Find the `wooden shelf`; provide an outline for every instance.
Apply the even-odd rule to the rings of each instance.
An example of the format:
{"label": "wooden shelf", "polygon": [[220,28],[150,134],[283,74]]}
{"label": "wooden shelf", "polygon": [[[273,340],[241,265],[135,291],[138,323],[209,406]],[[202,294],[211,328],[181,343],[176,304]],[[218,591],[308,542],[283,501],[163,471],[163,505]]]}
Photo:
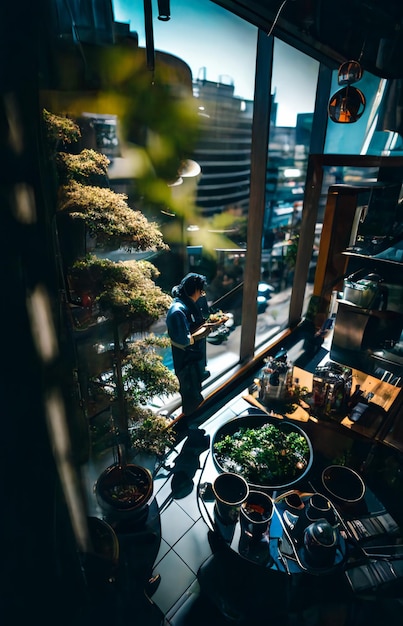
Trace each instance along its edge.
{"label": "wooden shelf", "polygon": [[337,302],[348,306],[354,309],[356,309],[364,314],[374,316],[383,319],[397,319],[403,316],[403,313],[388,310],[382,311],[383,310],[369,309],[365,308],[350,302],[350,301],[343,299],[337,299]]}
{"label": "wooden shelf", "polygon": [[343,251],[341,255],[357,258],[364,259],[370,262],[380,262],[384,264],[390,264],[398,266],[403,267],[403,263],[398,261],[394,261],[394,260],[370,256],[367,255],[354,252],[347,251]]}

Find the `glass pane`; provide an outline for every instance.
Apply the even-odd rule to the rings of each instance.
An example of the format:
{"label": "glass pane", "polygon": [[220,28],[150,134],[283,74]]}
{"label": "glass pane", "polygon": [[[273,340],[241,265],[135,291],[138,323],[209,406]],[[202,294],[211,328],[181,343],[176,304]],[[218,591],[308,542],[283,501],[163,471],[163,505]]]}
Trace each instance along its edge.
{"label": "glass pane", "polygon": [[273,97],[268,156],[268,166],[266,184],[266,206],[262,246],[261,275],[256,341],[256,345],[261,344],[288,323],[289,305],[296,255],[308,156],[310,143],[319,64],[315,61],[280,41],[275,40],[274,52],[272,88]]}
{"label": "glass pane", "polygon": [[[190,67],[192,74],[194,104],[198,117],[198,136],[193,152],[185,155],[184,167],[172,184],[172,195],[186,207],[182,213],[163,209],[157,217],[165,239],[171,250],[152,261],[160,269],[159,283],[168,293],[189,270],[207,276],[207,303],[211,311],[222,311],[231,317],[226,326],[210,334],[207,343],[208,368],[213,377],[238,362],[241,331],[242,281],[246,250],[246,229],[249,200],[251,145],[257,29],[234,15],[207,0],[194,3],[172,0],[170,6],[171,20],[166,22],[157,21],[155,12],[153,23],[155,49],[179,57]],[[116,19],[131,22],[138,33],[140,46],[145,46],[143,7],[119,0],[114,1]],[[172,358],[169,347],[164,354],[165,363],[172,366]],[[159,323],[159,330],[164,333],[164,323]]]}
{"label": "glass pane", "polygon": [[[399,126],[401,102],[400,89],[394,84],[399,81],[387,81],[364,71],[362,78],[355,85],[364,95],[366,103],[364,114],[355,122],[347,125],[336,123],[329,118],[327,129],[325,153],[333,154],[392,155],[397,156],[401,154],[403,149],[403,139],[399,132],[403,130]],[[337,78],[337,70],[333,74],[331,94],[335,94],[339,89]]]}

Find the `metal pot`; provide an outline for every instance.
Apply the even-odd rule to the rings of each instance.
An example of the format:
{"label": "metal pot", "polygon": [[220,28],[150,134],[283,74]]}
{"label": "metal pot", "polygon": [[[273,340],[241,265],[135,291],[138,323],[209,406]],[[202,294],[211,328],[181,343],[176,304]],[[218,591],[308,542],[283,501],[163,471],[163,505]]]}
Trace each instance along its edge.
{"label": "metal pot", "polygon": [[304,532],[304,545],[308,559],[311,565],[321,567],[331,565],[335,559],[338,540],[338,531],[326,519],[322,518],[309,525]]}
{"label": "metal pot", "polygon": [[217,476],[212,485],[212,489],[215,497],[215,509],[221,522],[226,525],[235,524],[238,519],[242,503],[246,500],[249,494],[249,486],[245,479],[241,476],[231,472],[223,472]]}
{"label": "metal pot", "polygon": [[363,271],[362,269],[344,279],[344,284],[343,297],[346,301],[363,308],[368,309],[377,309],[381,307],[385,311],[387,304],[387,290],[383,284],[384,280],[380,275],[373,273],[368,274],[359,278]]}
{"label": "metal pot", "polygon": [[250,538],[260,540],[263,534],[267,532],[273,515],[274,509],[273,501],[269,495],[263,492],[254,490],[250,490],[246,500],[242,503],[240,511],[241,515],[241,524],[244,528],[246,533]]}
{"label": "metal pot", "polygon": [[320,519],[325,520],[331,524],[334,524],[336,521],[335,514],[332,506],[330,502],[326,497],[319,493],[315,493],[310,497],[306,511],[306,517],[310,522],[314,522]]}

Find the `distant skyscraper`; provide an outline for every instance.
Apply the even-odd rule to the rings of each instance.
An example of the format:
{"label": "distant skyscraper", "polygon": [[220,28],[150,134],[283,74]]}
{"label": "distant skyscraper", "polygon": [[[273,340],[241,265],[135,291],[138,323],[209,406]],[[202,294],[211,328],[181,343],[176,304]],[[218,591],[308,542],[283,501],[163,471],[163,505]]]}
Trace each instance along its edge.
{"label": "distant skyscraper", "polygon": [[197,190],[197,204],[206,216],[230,209],[248,209],[249,197],[253,103],[234,96],[234,85],[220,82],[212,82],[205,79],[197,79],[194,84],[194,93],[198,101],[200,121],[200,137],[193,158],[201,165],[202,173]]}

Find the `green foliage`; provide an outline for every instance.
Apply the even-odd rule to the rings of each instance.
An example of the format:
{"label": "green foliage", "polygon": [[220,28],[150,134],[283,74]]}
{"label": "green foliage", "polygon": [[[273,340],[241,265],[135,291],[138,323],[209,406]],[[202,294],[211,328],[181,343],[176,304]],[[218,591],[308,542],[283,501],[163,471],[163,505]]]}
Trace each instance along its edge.
{"label": "green foliage", "polygon": [[84,149],[78,154],[72,154],[64,152],[59,152],[56,157],[56,163],[60,179],[66,183],[72,179],[79,183],[87,184],[95,180],[99,179],[106,181],[109,160],[106,156],[91,149]]}
{"label": "green foliage", "polygon": [[166,449],[172,447],[175,441],[175,434],[169,426],[169,420],[163,416],[154,414],[149,410],[143,410],[142,414],[138,412],[130,430],[130,436],[133,448],[140,452],[153,453],[161,457],[166,451]]}
{"label": "green foliage", "polygon": [[69,144],[77,141],[81,136],[81,132],[79,126],[72,120],[66,117],[56,115],[44,109],[43,112],[43,119],[45,127],[47,139],[50,146],[60,143]]}
{"label": "green foliage", "polygon": [[297,255],[298,246],[299,238],[299,234],[295,234],[290,237],[290,242],[286,249],[285,260],[286,264],[289,269],[293,269],[295,267]]}
{"label": "green foliage", "polygon": [[[110,100],[115,99],[115,109],[119,114],[122,131],[128,141],[144,146],[152,166],[153,176],[168,182],[175,179],[182,159],[193,152],[199,129],[198,111],[192,94],[191,75],[188,68],[180,64],[173,66],[160,57],[152,74],[147,69],[143,54],[132,49],[129,56],[125,50],[114,47],[105,49],[104,55],[99,57],[102,73],[103,87]],[[147,176],[138,181],[142,189],[149,192],[148,201],[152,200],[153,188]]]}
{"label": "green foliage", "polygon": [[72,276],[84,289],[89,291],[93,294],[101,309],[106,312],[111,312],[119,320],[135,317],[142,320],[144,327],[148,327],[166,312],[171,302],[171,296],[165,293],[155,284],[154,280],[160,273],[150,262],[134,260],[115,262],[106,259],[101,259],[93,255],[89,255],[83,259],[76,261],[71,270]]}
{"label": "green foliage", "polygon": [[340,454],[335,457],[332,458],[331,463],[332,464],[334,465],[351,466],[353,462],[353,457],[351,449],[347,449],[342,451],[341,450]]}
{"label": "green foliage", "polygon": [[156,396],[167,395],[178,391],[178,381],[176,376],[164,364],[160,353],[156,352],[158,348],[167,348],[170,344],[169,340],[165,337],[158,337],[153,334],[150,334],[144,338],[128,344],[128,350],[123,359],[123,367],[122,371],[126,397],[129,403],[136,404],[144,404]]}
{"label": "green foliage", "polygon": [[[143,417],[144,410],[148,416],[148,409],[144,409],[145,405],[155,397],[167,395],[178,391],[178,380],[171,370],[163,364],[163,359],[158,349],[169,345],[169,339],[150,334],[143,338],[130,342],[122,353],[122,374],[125,396],[129,418],[132,422]],[[105,383],[105,390],[112,402],[118,398],[116,382],[111,373],[109,377],[102,375]]]}
{"label": "green foliage", "polygon": [[[59,182],[57,210],[66,214],[74,220],[81,220],[85,225],[87,233],[95,238],[97,247],[108,249],[124,248],[137,251],[156,251],[168,248],[156,223],[148,221],[142,213],[131,208],[124,194],[116,193],[109,188],[107,175],[109,162],[106,156],[85,148],[78,155],[59,150],[55,159]],[[124,407],[117,419],[119,430],[127,429],[127,417],[130,421],[132,445],[137,449],[162,454],[173,441],[174,434],[168,427],[169,421],[144,407],[153,397],[173,393],[178,390],[178,379],[164,364],[158,350],[167,346],[167,339],[150,335],[125,345],[123,350],[118,346],[114,346],[121,377],[110,369],[97,377],[90,377],[87,362],[80,362],[79,367],[85,369],[90,384],[98,385],[104,395],[119,406],[123,394]],[[75,260],[69,271],[69,278],[78,292],[87,292],[97,310],[107,314],[117,329],[122,322],[130,322],[130,327],[145,331],[167,311],[173,299],[154,283],[160,273],[149,261],[138,260],[115,262],[92,255]],[[43,115],[50,149],[63,148],[80,137],[79,127],[71,120],[44,111]],[[161,169],[165,171],[165,158],[176,168],[175,150],[162,146],[165,153]],[[172,134],[172,126],[168,123],[166,135]],[[176,135],[183,136],[183,129]],[[148,106],[142,101],[142,109]]]}
{"label": "green foliage", "polygon": [[308,464],[310,451],[306,440],[300,433],[293,431],[287,433],[271,424],[266,424],[258,428],[252,428],[242,427],[232,435],[227,435],[214,444],[214,451],[221,466],[227,471],[232,471],[240,474],[249,482],[262,485],[278,484],[286,484],[301,474]]}
{"label": "green foliage", "polygon": [[126,202],[128,196],[116,193],[108,188],[101,188],[97,186],[85,185],[72,181],[68,185],[62,186],[59,191],[59,200],[58,207],[60,211],[68,212],[73,219],[79,219],[83,220],[90,234],[95,237],[98,246],[111,249],[122,247],[139,250],[154,250],[167,248],[163,241],[162,235],[156,223],[150,222],[140,211],[132,210]]}
{"label": "green foliage", "polygon": [[[169,340],[165,337],[159,337],[153,334],[149,334],[143,338],[129,343],[126,350],[122,355],[122,374],[128,417],[129,434],[132,447],[137,451],[161,455],[175,442],[175,433],[170,427],[170,420],[160,415],[155,414],[150,408],[144,407],[153,397],[178,392],[178,381],[175,375],[163,364],[161,355],[157,352],[161,348],[166,348],[169,344]],[[108,390],[112,402],[117,399],[117,388],[115,379],[111,375],[104,388]],[[93,447],[97,445],[97,440],[103,437],[105,440],[105,427],[103,431],[95,433]],[[106,429],[107,435],[112,436],[110,423]]]}

